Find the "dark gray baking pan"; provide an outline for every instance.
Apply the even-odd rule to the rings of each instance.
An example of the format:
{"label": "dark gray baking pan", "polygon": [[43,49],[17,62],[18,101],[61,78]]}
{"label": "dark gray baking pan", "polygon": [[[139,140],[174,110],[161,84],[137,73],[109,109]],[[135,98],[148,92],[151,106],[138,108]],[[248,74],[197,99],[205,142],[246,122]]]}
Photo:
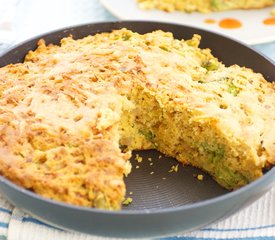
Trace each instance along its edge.
{"label": "dark gray baking pan", "polygon": [[[218,185],[206,174],[195,168],[179,165],[178,172],[169,172],[169,169],[177,164],[176,160],[161,155],[155,151],[144,151],[137,153],[143,156],[143,163],[138,163],[133,159],[133,171],[126,180],[127,188],[127,195],[133,199],[132,203],[118,212],[79,207],[47,199],[15,185],[3,177],[0,177],[0,192],[14,205],[33,216],[47,223],[60,228],[96,235],[112,237],[155,237],[171,235],[200,228],[206,225],[229,216],[264,195],[275,184],[275,168],[268,171],[263,177],[252,183],[233,192],[229,192]],[[28,51],[35,49],[38,39],[43,38],[49,43],[58,44],[60,39],[71,34],[76,38],[81,38],[87,35],[125,27],[140,33],[144,33],[159,29],[173,32],[175,37],[181,39],[190,39],[195,32],[202,36],[201,48],[210,47],[214,54],[227,65],[236,64],[249,67],[262,74],[270,81],[275,79],[275,72],[274,63],[270,60],[246,46],[225,37],[209,32],[180,25],[167,24],[154,22],[108,22],[71,27],[36,37],[17,46],[5,53],[0,59],[0,66],[12,63],[21,62]],[[204,180],[200,181],[195,177],[199,174],[204,174]]]}

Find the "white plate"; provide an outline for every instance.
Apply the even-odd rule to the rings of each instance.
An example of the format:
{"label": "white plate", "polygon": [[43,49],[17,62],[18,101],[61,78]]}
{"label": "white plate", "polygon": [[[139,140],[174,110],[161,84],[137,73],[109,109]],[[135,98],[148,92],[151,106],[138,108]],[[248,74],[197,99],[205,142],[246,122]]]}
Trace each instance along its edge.
{"label": "white plate", "polygon": [[[217,32],[231,37],[249,44],[254,44],[267,42],[275,40],[275,25],[267,25],[263,24],[263,20],[270,17],[270,13],[273,7],[257,10],[238,10],[204,14],[200,13],[193,13],[191,14],[179,12],[166,13],[166,12],[155,10],[141,10],[138,8],[135,0],[101,0],[102,4],[114,15],[123,20],[148,20],[175,23],[187,25],[192,27],[196,27]],[[234,29],[224,29],[218,26],[218,22],[226,18],[231,18],[239,20],[242,24],[242,27]],[[217,20],[215,24],[204,23],[205,19],[212,19]]]}

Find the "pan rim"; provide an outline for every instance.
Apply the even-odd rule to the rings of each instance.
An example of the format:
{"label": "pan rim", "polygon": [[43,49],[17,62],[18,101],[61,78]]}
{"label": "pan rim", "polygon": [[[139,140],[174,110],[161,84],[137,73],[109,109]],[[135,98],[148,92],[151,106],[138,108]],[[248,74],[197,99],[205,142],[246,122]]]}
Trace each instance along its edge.
{"label": "pan rim", "polygon": [[[202,32],[209,33],[218,36],[236,43],[245,47],[261,56],[262,57],[272,63],[275,64],[275,60],[272,59],[258,50],[247,44],[241,41],[225,35],[225,34],[220,33],[216,33],[215,31],[203,29],[204,28],[192,27],[187,25],[175,23],[171,23],[153,20],[150,21],[146,20],[120,20],[116,21],[97,21],[89,23],[83,23],[74,25],[70,25],[66,27],[55,29],[38,34],[32,37],[27,38],[15,44],[10,46],[0,54],[0,58],[19,47],[32,41],[54,34],[61,32],[67,32],[72,29],[77,28],[93,26],[99,25],[124,24],[158,24],[183,28],[187,28]],[[98,30],[97,33],[102,33],[103,31]]]}
{"label": "pan rim", "polygon": [[[35,193],[20,186],[14,183],[3,176],[0,175],[0,184],[5,184],[13,189],[22,193],[38,201],[41,201],[48,204],[55,205],[65,208],[69,208],[73,210],[77,211],[102,214],[108,215],[121,216],[138,215],[157,214],[164,214],[182,211],[191,210],[195,208],[205,207],[205,206],[214,204],[234,197],[237,195],[247,192],[256,187],[266,180],[271,179],[271,187],[270,188],[275,185],[275,167],[274,167],[268,171],[268,172],[258,179],[234,191],[212,198],[200,201],[193,203],[189,203],[181,206],[173,207],[168,207],[159,209],[155,209],[125,210],[115,211],[105,210],[88,207],[83,207],[62,202],[47,198]],[[0,59],[4,57],[12,51],[21,46],[29,43],[35,40],[46,37],[50,35],[56,34],[60,32],[67,32],[71,31],[75,28],[87,27],[92,26],[101,25],[101,26],[105,25],[120,24],[128,24],[130,28],[130,24],[134,25],[138,23],[141,24],[158,24],[175,27],[192,29],[193,30],[212,34],[226,39],[235,42],[243,47],[247,48],[256,53],[274,65],[275,61],[274,61],[262,53],[256,50],[250,46],[242,42],[226,36],[222,34],[215,33],[215,32],[203,29],[188,26],[179,24],[167,23],[159,21],[109,21],[107,22],[96,22],[74,25],[58,29],[43,33],[25,40],[14,45],[10,47],[0,55]],[[98,33],[105,32],[98,29]]]}

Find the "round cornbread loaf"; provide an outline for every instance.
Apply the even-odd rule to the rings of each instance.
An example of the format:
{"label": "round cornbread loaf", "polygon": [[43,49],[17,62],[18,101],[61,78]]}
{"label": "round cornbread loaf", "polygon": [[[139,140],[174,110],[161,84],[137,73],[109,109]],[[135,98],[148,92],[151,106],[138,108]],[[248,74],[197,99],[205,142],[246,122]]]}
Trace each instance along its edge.
{"label": "round cornbread loaf", "polygon": [[274,83],[267,82],[262,75],[244,67],[234,66],[226,67],[214,57],[209,49],[199,49],[200,36],[196,35],[190,40],[176,40],[171,33],[157,31],[143,35],[124,29],[103,33],[77,40],[70,37],[61,40],[61,45],[47,45],[43,40],[39,41],[37,50],[28,52],[23,63],[11,64],[0,69],[0,118],[1,124],[0,153],[0,173],[10,180],[45,197],[77,205],[108,209],[120,209],[125,193],[124,176],[130,173],[131,169],[129,158],[133,149],[156,149],[175,158],[180,162],[201,168],[211,174],[218,183],[229,189],[238,188],[262,176],[263,170],[275,164],[275,90]]}

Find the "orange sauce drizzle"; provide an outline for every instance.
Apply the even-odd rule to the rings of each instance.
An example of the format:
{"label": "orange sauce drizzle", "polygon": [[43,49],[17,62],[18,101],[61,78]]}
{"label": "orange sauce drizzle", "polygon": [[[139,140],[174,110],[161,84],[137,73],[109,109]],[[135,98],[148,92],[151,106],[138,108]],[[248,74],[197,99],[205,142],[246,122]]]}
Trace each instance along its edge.
{"label": "orange sauce drizzle", "polygon": [[205,19],[204,22],[208,24],[215,24],[216,22],[216,20],[212,19]]}
{"label": "orange sauce drizzle", "polygon": [[234,29],[242,27],[242,23],[239,20],[231,18],[227,18],[225,19],[224,19],[219,22],[219,26],[222,28],[229,29]]}
{"label": "orange sauce drizzle", "polygon": [[275,25],[275,17],[271,17],[266,19],[262,22],[266,25]]}

